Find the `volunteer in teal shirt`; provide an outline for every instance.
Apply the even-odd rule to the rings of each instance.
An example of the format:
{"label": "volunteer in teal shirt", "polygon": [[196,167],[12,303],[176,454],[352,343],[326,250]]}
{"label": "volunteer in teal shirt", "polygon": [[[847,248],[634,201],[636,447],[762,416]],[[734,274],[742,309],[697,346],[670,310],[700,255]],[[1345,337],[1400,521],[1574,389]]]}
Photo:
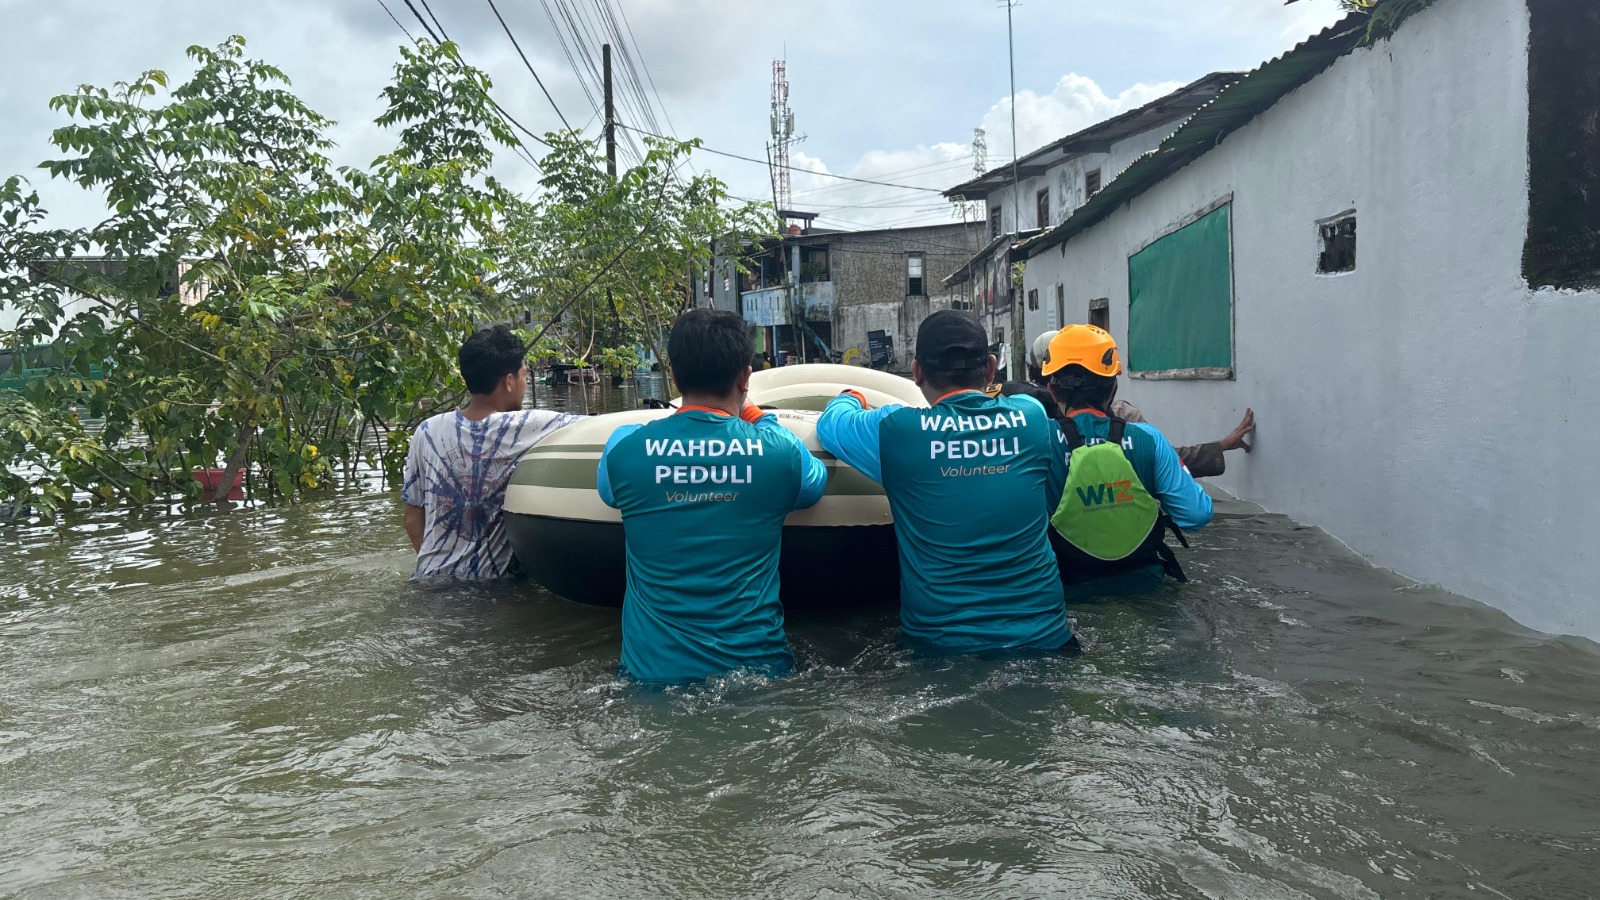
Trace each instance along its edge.
{"label": "volunteer in teal shirt", "polygon": [[902,633],[910,643],[939,652],[963,653],[1016,648],[1062,648],[1072,641],[1057,564],[1048,539],[1049,517],[1059,500],[1066,469],[1053,422],[1039,402],[1027,396],[990,398],[983,392],[997,366],[980,324],[962,312],[946,309],[928,317],[918,331],[913,376],[932,408],[891,406],[869,410],[863,396],[849,391],[829,403],[816,429],[823,447],[883,486],[891,507],[899,549]]}
{"label": "volunteer in teal shirt", "polygon": [[674,378],[683,394],[682,407],[672,416],[640,426],[622,426],[614,432],[603,451],[597,474],[601,500],[622,512],[626,544],[627,574],[622,626],[622,670],[646,683],[690,683],[740,668],[775,676],[787,675],[794,663],[784,632],[778,570],[782,523],[791,511],[815,505],[827,484],[827,469],[772,415],[746,403],[753,351],[749,326],[739,316],[722,311],[694,310],[679,316],[668,343]]}

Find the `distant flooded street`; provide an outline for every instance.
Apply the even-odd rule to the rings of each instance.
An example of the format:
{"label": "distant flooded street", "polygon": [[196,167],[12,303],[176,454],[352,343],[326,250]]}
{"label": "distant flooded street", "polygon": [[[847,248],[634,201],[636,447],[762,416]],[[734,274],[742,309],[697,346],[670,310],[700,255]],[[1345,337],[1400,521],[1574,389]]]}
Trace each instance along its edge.
{"label": "distant flooded street", "polygon": [[[413,586],[397,497],[371,493],[225,515],[100,513],[70,526],[0,532],[0,897],[1190,897],[1225,898],[1584,897],[1600,879],[1600,646],[1528,632],[1487,607],[1371,569],[1325,535],[1269,514],[1237,517],[1207,528],[1184,559],[1194,582],[1135,597],[1071,595],[1068,604],[1088,648],[1084,655],[922,660],[897,645],[893,598],[860,597],[856,613],[789,617],[800,671],[774,684],[735,680],[700,689],[642,690],[617,680],[618,612],[569,604],[528,583],[435,589]],[[539,387],[539,403],[583,412],[636,404],[637,389]]]}

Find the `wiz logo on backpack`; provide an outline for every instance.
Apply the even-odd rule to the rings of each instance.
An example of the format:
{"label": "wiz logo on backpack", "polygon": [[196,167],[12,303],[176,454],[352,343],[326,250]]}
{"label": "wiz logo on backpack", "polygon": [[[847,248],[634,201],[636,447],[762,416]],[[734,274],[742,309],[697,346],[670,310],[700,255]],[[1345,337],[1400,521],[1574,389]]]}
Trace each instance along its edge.
{"label": "wiz logo on backpack", "polygon": [[1103,484],[1075,488],[1076,492],[1084,506],[1098,506],[1108,503],[1134,503],[1135,497],[1132,490],[1133,480],[1120,480]]}
{"label": "wiz logo on backpack", "polygon": [[1087,444],[1069,419],[1062,428],[1072,430],[1065,436],[1071,448],[1067,482],[1051,522],[1058,533],[1075,547],[1094,558],[1107,561],[1124,559],[1135,552],[1157,526],[1161,507],[1139,479],[1124,451],[1121,440],[1125,423],[1113,419],[1111,439]]}

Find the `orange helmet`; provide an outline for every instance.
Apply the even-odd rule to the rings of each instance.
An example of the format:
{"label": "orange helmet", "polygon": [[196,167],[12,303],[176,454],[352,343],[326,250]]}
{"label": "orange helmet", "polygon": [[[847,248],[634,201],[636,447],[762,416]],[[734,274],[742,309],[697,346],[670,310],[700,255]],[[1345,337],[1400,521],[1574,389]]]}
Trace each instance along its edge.
{"label": "orange helmet", "polygon": [[1077,365],[1096,375],[1112,377],[1121,373],[1121,364],[1115,340],[1107,331],[1092,325],[1074,324],[1061,329],[1050,341],[1041,366],[1041,373],[1047,377],[1071,365]]}

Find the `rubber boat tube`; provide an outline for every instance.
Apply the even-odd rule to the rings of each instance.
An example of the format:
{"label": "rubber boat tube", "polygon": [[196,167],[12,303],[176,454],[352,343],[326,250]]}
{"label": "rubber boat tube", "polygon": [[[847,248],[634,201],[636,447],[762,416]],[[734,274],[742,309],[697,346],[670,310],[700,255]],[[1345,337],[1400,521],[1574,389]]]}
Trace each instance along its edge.
{"label": "rubber boat tube", "polygon": [[[888,501],[879,486],[821,449],[815,437],[815,423],[827,401],[846,389],[858,390],[873,404],[928,405],[910,379],[860,367],[819,364],[786,366],[752,374],[750,400],[776,410],[779,420],[830,468],[825,496],[812,508],[791,513],[784,525],[780,562],[783,601],[790,609],[850,606],[898,597],[898,558]],[[637,410],[590,417],[556,431],[533,449],[512,474],[504,504],[506,530],[520,566],[531,578],[562,597],[586,604],[620,607],[625,589],[626,567],[621,516],[599,499],[595,476],[601,451],[615,427],[646,422],[672,414],[670,410]]]}

